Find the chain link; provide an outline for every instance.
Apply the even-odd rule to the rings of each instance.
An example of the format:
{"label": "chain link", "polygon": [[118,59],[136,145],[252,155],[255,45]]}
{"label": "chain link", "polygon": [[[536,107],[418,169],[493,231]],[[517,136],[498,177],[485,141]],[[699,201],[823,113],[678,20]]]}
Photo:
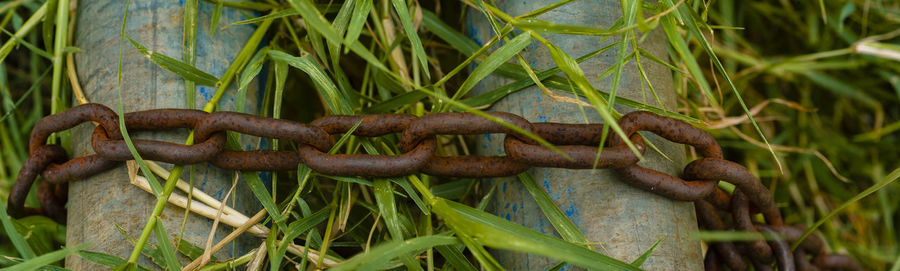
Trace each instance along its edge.
{"label": "chain link", "polygon": [[[863,270],[856,261],[844,255],[827,254],[824,241],[816,235],[809,235],[794,252],[790,251],[789,244],[799,239],[805,229],[803,225],[785,226],[771,192],[745,167],[723,159],[722,151],[713,137],[704,131],[681,121],[642,111],[625,114],[618,123],[638,151],[643,153],[646,148],[639,131],[648,131],[674,142],[693,146],[703,158],[691,162],[685,168],[681,178],[639,166],[637,157],[618,136],[610,136],[606,145],[599,154],[597,148],[602,143],[604,124],[533,123],[513,114],[494,111],[488,114],[554,144],[557,150],[546,147],[504,125],[470,113],[437,113],[420,117],[404,114],[387,114],[352,116],[327,116],[306,124],[233,112],[208,113],[196,110],[160,109],[125,114],[125,125],[129,131],[150,130],[154,131],[184,128],[193,129],[197,144],[191,146],[152,140],[133,140],[133,145],[144,159],[176,164],[193,164],[206,162],[223,169],[249,171],[295,171],[301,163],[322,174],[340,176],[394,177],[422,173],[438,176],[484,178],[516,175],[532,167],[548,167],[578,169],[613,169],[630,185],[673,199],[694,202],[700,225],[708,230],[731,230],[766,233],[777,238],[742,242],[713,242],[705,260],[706,270],[745,270],[751,265],[757,270],[772,270],[773,263],[781,270]],[[41,119],[34,127],[29,144],[30,154],[20,171],[9,197],[9,214],[14,217],[43,214],[64,224],[68,182],[85,178],[113,168],[132,157],[119,130],[117,113],[101,104],[86,104]],[[504,156],[436,156],[436,135],[467,135],[504,133]],[[90,121],[98,124],[91,137],[91,146],[96,154],[69,159],[61,146],[45,144],[50,135]],[[395,144],[402,153],[394,155],[354,154],[332,154],[334,137],[351,131],[354,136],[379,137]],[[290,141],[296,144],[298,150],[230,150],[225,148],[226,131]],[[24,207],[25,197],[39,174],[43,179],[38,188],[39,208]],[[731,195],[718,188],[719,180],[736,185]],[[755,213],[762,213],[765,223],[752,219]]]}

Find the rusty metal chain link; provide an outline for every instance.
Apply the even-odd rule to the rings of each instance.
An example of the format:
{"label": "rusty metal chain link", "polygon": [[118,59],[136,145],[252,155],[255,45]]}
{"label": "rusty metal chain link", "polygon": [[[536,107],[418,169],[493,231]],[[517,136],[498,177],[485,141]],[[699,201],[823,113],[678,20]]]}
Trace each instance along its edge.
{"label": "rusty metal chain link", "polygon": [[[130,131],[193,128],[196,144],[190,146],[153,140],[133,140],[133,145],[144,159],[176,164],[193,164],[206,162],[223,169],[249,171],[295,171],[301,163],[321,174],[339,176],[395,177],[420,173],[449,177],[490,177],[513,176],[535,166],[577,169],[612,169],[630,185],[673,199],[694,202],[700,225],[708,230],[729,230],[764,233],[778,238],[743,242],[713,242],[705,260],[706,270],[745,270],[752,265],[755,270],[773,270],[773,264],[780,270],[863,270],[856,261],[844,255],[827,254],[824,240],[813,234],[804,239],[798,249],[791,251],[789,245],[797,240],[806,228],[802,225],[786,226],[770,192],[750,171],[738,164],[723,159],[722,150],[710,134],[684,122],[647,112],[634,112],[624,115],[618,123],[638,151],[643,153],[646,147],[638,131],[648,131],[671,141],[692,146],[704,157],[687,164],[681,178],[639,166],[637,157],[618,136],[610,136],[607,142],[602,142],[603,124],[532,123],[511,113],[493,112],[489,114],[555,145],[559,152],[539,144],[534,140],[496,122],[468,113],[437,113],[420,117],[404,114],[388,114],[353,116],[326,116],[308,124],[232,112],[208,113],[196,110],[162,109],[127,113],[124,117],[126,128]],[[10,193],[8,211],[11,216],[44,215],[64,224],[68,182],[85,178],[113,168],[132,157],[119,130],[117,113],[101,104],[86,104],[41,119],[33,129],[29,145],[30,155],[24,164]],[[504,148],[505,156],[437,156],[435,135],[467,135],[489,133],[505,133]],[[347,154],[331,154],[335,136],[352,131],[353,136],[382,137],[396,142],[400,155]],[[99,124],[92,134],[91,145],[95,154],[69,159],[62,146],[45,144],[50,135],[90,121]],[[293,142],[298,150],[230,150],[225,148],[226,131]],[[43,178],[38,187],[40,208],[24,207],[25,198],[39,175]],[[719,188],[718,181],[729,182],[736,187],[731,195]],[[757,212],[762,214],[764,222],[752,218]],[[598,157],[597,146],[607,143]]]}

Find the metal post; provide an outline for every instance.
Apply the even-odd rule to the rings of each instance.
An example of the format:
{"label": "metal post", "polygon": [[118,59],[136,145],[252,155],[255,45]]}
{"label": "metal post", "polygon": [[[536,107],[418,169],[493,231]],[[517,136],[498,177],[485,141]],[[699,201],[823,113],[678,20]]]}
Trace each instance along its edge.
{"label": "metal post", "polygon": [[[155,197],[130,184],[126,170],[124,166],[71,184],[69,193],[67,245],[92,243],[88,249],[127,258],[134,245],[116,228],[121,227],[134,239],[140,234],[156,201]],[[78,73],[87,99],[117,109],[117,71],[121,24],[125,11],[125,1],[113,0],[79,1],[75,46],[84,51],[76,54]],[[140,53],[126,40],[122,60],[122,90],[125,112],[162,108],[185,108],[185,86],[181,77],[161,68]],[[184,1],[131,1],[124,33],[155,52],[179,59],[182,53]],[[219,29],[230,22],[246,19],[238,10],[225,7],[215,34],[211,37],[209,31],[214,5],[200,1],[195,67],[214,75],[221,76],[253,32],[254,25],[233,26],[226,29]],[[221,170],[206,164],[197,164],[194,170],[193,182],[196,187],[222,201],[231,185],[234,172]],[[201,247],[205,245],[213,220],[190,214],[184,228],[184,240]],[[228,204],[243,213],[250,215],[261,209],[244,182],[239,180],[235,195],[229,197]],[[185,210],[169,205],[160,216],[171,240],[175,240],[179,235]],[[84,155],[90,152],[90,135],[94,125],[84,124],[72,131],[73,155]],[[137,138],[157,139],[183,144],[188,133],[182,131],[137,133]],[[67,258],[66,267],[73,270],[97,270],[103,267],[74,255]],[[254,244],[239,239],[234,248],[224,249],[214,256],[226,258],[248,251]],[[251,84],[246,101],[246,111],[251,114],[257,111],[261,87]],[[214,95],[215,87],[197,85],[195,108],[200,108]],[[233,89],[219,103],[220,110],[234,110]],[[231,231],[231,227],[220,223],[216,232],[216,242]],[[146,266],[154,266],[145,256],[139,263]],[[187,169],[181,178],[187,180],[191,177]],[[155,244],[155,236],[149,239]]]}
{"label": "metal post", "polygon": [[[573,170],[540,168],[528,171],[590,241],[600,243],[593,246],[597,251],[627,262],[633,261],[660,239],[665,238],[642,267],[649,270],[702,270],[701,243],[688,237],[697,230],[696,217],[692,203],[675,201],[632,187],[619,180],[612,170]],[[491,110],[509,112],[520,115],[531,121],[544,122],[585,123],[578,105],[553,100],[535,86],[508,96],[492,106]],[[555,234],[554,229],[526,190],[516,178],[501,178],[489,183],[497,186],[497,193],[492,202],[492,210],[495,214],[547,234]],[[573,2],[542,15],[538,19],[561,24],[583,25],[604,28],[611,26],[622,14],[619,1],[586,0]],[[668,160],[649,149],[640,165],[672,174],[680,172],[685,160],[685,148],[650,134],[649,139],[672,160]],[[574,58],[618,41],[614,36],[601,43],[601,37],[541,34]],[[667,110],[674,110],[676,102],[670,70],[659,64],[644,60],[642,64]],[[511,270],[546,270],[559,262],[538,256],[495,250],[494,255],[501,264]],[[617,48],[580,64],[588,78],[598,89],[609,90],[613,75],[594,82],[601,73],[615,64]],[[646,91],[647,97],[653,97],[646,86],[642,88],[640,73],[632,60],[625,67],[620,81],[618,96],[643,101],[642,90]],[[495,35],[481,12],[470,9],[467,18],[467,34],[481,45]],[[557,0],[521,1],[496,0],[494,4],[509,15],[517,16],[551,4]],[[542,70],[556,66],[546,48],[537,42],[521,54],[534,68]],[[666,59],[666,43],[662,31],[654,31],[639,46],[662,59]],[[481,155],[496,155],[502,153],[502,137],[491,135],[477,143]],[[490,76],[473,90],[476,95],[513,81],[496,76]],[[584,108],[591,123],[601,123],[602,119],[592,108]],[[618,111],[624,113],[633,109],[616,105]],[[653,98],[647,98],[647,103],[656,105]]]}

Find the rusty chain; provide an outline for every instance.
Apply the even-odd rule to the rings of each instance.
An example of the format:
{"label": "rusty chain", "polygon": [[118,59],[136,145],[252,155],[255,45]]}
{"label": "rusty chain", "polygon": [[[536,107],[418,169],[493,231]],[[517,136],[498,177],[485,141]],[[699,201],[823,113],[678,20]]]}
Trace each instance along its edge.
{"label": "rusty chain", "polygon": [[[125,126],[130,131],[193,128],[196,144],[191,146],[152,140],[133,140],[133,145],[144,159],[176,164],[193,164],[205,162],[227,170],[258,171],[295,171],[301,163],[322,174],[340,176],[396,177],[419,173],[449,177],[496,177],[516,175],[532,167],[550,167],[576,169],[610,168],[631,185],[673,199],[694,202],[700,225],[705,229],[759,232],[778,238],[743,242],[713,242],[705,260],[706,270],[745,270],[751,265],[756,270],[773,270],[773,264],[780,270],[863,270],[856,261],[844,255],[827,254],[824,240],[813,234],[804,239],[798,249],[791,251],[789,245],[800,237],[806,228],[802,225],[786,226],[771,194],[750,171],[738,164],[723,159],[722,150],[710,134],[684,122],[640,110],[625,115],[617,122],[639,152],[644,152],[645,144],[638,131],[648,131],[674,142],[693,146],[703,158],[691,162],[685,168],[681,178],[639,166],[637,157],[618,136],[610,136],[598,158],[597,148],[602,142],[603,124],[532,123],[516,115],[500,112],[487,113],[520,129],[541,137],[556,146],[566,157],[503,125],[470,113],[437,113],[420,117],[404,114],[391,114],[323,117],[308,124],[232,112],[207,113],[199,110],[159,109],[125,114]],[[42,119],[34,126],[29,143],[30,155],[20,171],[9,197],[9,214],[14,217],[46,215],[61,223],[65,223],[68,182],[85,178],[116,167],[123,161],[133,159],[122,137],[116,112],[100,104],[85,104]],[[506,133],[504,144],[505,156],[436,156],[435,135],[467,135],[488,133]],[[346,133],[355,127],[352,135],[370,137],[399,134],[397,145],[402,153],[397,155],[328,154],[335,143],[333,136]],[[69,159],[63,147],[45,144],[50,135],[90,121],[99,124],[92,134],[91,145],[95,154]],[[226,131],[294,142],[298,150],[230,150],[225,148]],[[39,174],[42,178],[37,195],[41,208],[24,207],[25,198]],[[733,193],[729,194],[718,187],[719,180],[735,185]],[[762,213],[765,223],[752,219],[754,213]]]}

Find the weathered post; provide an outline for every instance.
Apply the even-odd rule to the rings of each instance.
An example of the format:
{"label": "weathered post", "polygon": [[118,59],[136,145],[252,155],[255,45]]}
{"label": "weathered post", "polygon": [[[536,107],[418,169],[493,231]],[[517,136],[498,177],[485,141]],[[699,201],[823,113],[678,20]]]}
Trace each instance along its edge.
{"label": "weathered post", "polygon": [[[555,202],[587,237],[597,251],[627,262],[635,259],[660,239],[665,238],[642,267],[649,270],[702,270],[701,243],[688,237],[698,229],[692,203],[671,200],[630,186],[619,179],[612,170],[577,170],[538,168],[528,171]],[[518,114],[533,122],[585,123],[577,104],[557,101],[545,95],[535,86],[506,97],[492,106],[491,110]],[[498,178],[491,183],[497,185],[497,193],[492,202],[492,210],[495,214],[547,234],[554,234],[554,229],[517,178]],[[620,1],[585,0],[572,2],[538,17],[539,19],[557,23],[607,28],[622,16]],[[654,135],[648,135],[650,141],[672,160],[668,160],[649,149],[640,165],[672,174],[679,173],[685,161],[685,147],[665,141]],[[618,41],[614,36],[601,43],[602,37],[542,34],[547,39],[575,58]],[[675,110],[676,101],[670,69],[651,61],[641,62],[666,109]],[[559,262],[542,257],[497,250],[494,255],[501,264],[511,270],[546,270]],[[597,77],[616,63],[616,48],[580,64],[588,78],[600,90],[610,90],[612,75],[596,82]],[[618,96],[642,101],[642,89],[650,97],[649,89],[641,86],[641,78],[635,62],[631,61],[625,66],[619,85]],[[495,35],[481,12],[469,9],[467,24],[468,35],[481,44]],[[517,16],[557,2],[553,0],[519,1],[497,0],[494,4],[509,15]],[[538,43],[521,53],[534,68],[543,70],[556,66],[546,48]],[[656,56],[666,59],[666,43],[662,31],[653,31],[639,46]],[[502,140],[495,134],[477,143],[481,155],[496,155],[502,153]],[[473,90],[474,95],[513,82],[498,76],[490,76]],[[602,118],[592,108],[585,108],[590,123],[602,123]],[[618,112],[626,113],[633,109],[616,105]]]}
{"label": "weathered post", "polygon": [[[133,247],[132,243],[117,230],[117,226],[123,228],[133,239],[139,235],[156,201],[155,197],[130,183],[124,166],[71,184],[69,194],[67,243],[72,245],[86,243],[93,244],[88,249],[127,258]],[[84,51],[76,54],[78,74],[87,97],[90,101],[117,108],[117,70],[121,25],[127,1],[111,0],[79,1],[75,45]],[[126,39],[122,58],[122,91],[125,112],[162,108],[185,108],[185,84],[179,76],[161,68],[142,55]],[[182,52],[184,1],[131,1],[125,32],[131,38],[154,51],[180,60]],[[215,76],[221,76],[256,28],[252,25],[234,26],[225,29],[218,29],[229,23],[245,19],[238,10],[225,7],[214,36],[208,32],[214,5],[200,1],[196,54],[196,67]],[[194,169],[193,182],[196,187],[222,201],[232,184],[233,172],[219,169],[207,164],[197,164]],[[213,220],[190,214],[184,228],[184,239],[198,246],[205,245]],[[239,181],[236,194],[229,198],[228,204],[243,213],[251,215],[259,210],[257,201],[243,182]],[[173,241],[178,237],[185,210],[168,205],[162,214],[162,223]],[[94,125],[84,123],[72,132],[73,155],[80,156],[90,152],[90,136]],[[138,138],[161,140],[183,144],[187,136],[186,130],[168,132],[136,133]],[[103,267],[76,256],[69,256],[66,261],[66,267],[73,270],[95,270]],[[196,86],[195,108],[201,108],[215,93],[215,87]],[[246,112],[253,113],[259,109],[257,87],[251,84],[246,100]],[[229,90],[217,107],[222,110],[234,110],[234,90]],[[232,253],[243,253],[251,248],[237,241],[236,249],[224,249],[215,256],[222,258],[230,257]],[[220,223],[216,233],[216,241],[225,236],[233,228]],[[148,266],[154,266],[146,257],[138,263]],[[191,177],[188,169],[182,176],[185,181]],[[156,243],[155,238],[151,237],[149,242]]]}

